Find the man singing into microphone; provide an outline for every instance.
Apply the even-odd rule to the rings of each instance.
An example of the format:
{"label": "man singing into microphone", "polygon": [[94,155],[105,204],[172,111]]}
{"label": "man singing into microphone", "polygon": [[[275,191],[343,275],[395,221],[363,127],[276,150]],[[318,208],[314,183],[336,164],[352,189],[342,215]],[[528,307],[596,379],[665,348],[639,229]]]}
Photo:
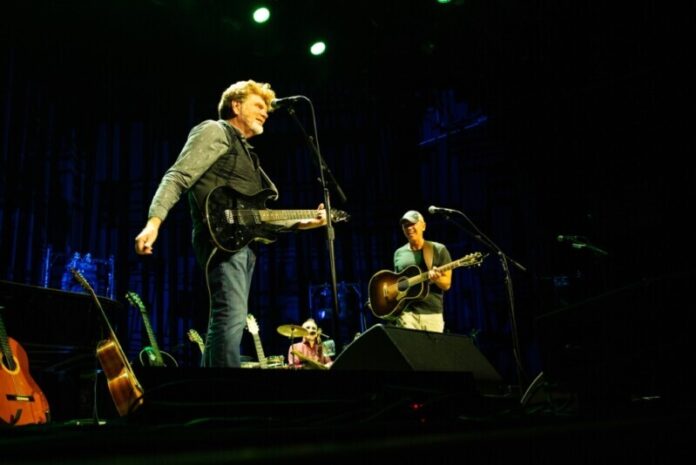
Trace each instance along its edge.
{"label": "man singing into microphone", "polygon": [[[196,258],[204,272],[210,300],[208,329],[202,363],[203,367],[237,367],[241,366],[240,345],[246,323],[247,305],[256,258],[253,241],[240,247],[219,247],[219,241],[215,241],[206,222],[208,194],[215,189],[219,192],[235,192],[249,198],[264,191],[273,193],[267,198],[275,200],[279,191],[261,167],[259,158],[247,140],[261,134],[276,94],[269,84],[248,80],[234,83],[222,93],[218,106],[219,121],[207,120],[194,127],[176,161],[165,173],[150,205],[147,223],[135,239],[135,251],[141,255],[151,255],[161,224],[183,193],[187,192],[193,227],[193,246]],[[315,228],[326,224],[324,206],[320,203],[315,217],[281,225],[286,228],[301,229]]]}
{"label": "man singing into microphone", "polygon": [[445,245],[437,242],[424,240],[424,233],[426,224],[422,215],[413,209],[403,215],[400,221],[403,232],[409,242],[397,249],[394,254],[394,270],[399,273],[411,265],[417,265],[424,273],[427,269],[429,280],[424,284],[429,287],[425,298],[412,300],[397,317],[395,324],[401,327],[442,333],[444,329],[443,304],[443,293],[451,288],[452,270],[441,271],[436,268],[452,261],[450,254]]}

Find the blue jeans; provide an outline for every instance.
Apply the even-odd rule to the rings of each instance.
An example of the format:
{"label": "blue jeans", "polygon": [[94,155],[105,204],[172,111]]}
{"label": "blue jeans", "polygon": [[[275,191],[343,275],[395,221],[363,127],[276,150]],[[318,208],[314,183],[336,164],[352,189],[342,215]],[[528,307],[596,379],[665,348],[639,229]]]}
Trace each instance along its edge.
{"label": "blue jeans", "polygon": [[217,252],[210,261],[207,268],[207,277],[210,296],[210,313],[205,347],[201,365],[205,367],[241,367],[240,346],[245,327],[248,310],[248,300],[256,258],[255,253],[249,247],[245,247],[233,254],[229,254]]}

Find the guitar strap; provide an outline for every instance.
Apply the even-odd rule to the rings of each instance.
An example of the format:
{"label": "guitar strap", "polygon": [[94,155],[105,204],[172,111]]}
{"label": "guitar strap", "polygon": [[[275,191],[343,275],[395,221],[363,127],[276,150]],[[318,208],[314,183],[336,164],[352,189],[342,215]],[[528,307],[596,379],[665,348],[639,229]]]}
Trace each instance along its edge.
{"label": "guitar strap", "polygon": [[426,266],[428,270],[432,269],[433,255],[433,247],[431,242],[427,241],[424,242],[423,251],[423,258]]}

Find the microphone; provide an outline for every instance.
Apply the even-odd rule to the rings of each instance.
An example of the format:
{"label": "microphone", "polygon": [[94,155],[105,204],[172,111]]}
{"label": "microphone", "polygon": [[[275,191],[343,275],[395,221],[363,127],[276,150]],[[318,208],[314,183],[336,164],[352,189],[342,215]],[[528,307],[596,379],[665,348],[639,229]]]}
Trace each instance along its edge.
{"label": "microphone", "polygon": [[303,99],[306,97],[299,95],[292,96],[281,98],[276,98],[271,101],[271,108],[276,109],[286,107],[292,105],[298,101]]}
{"label": "microphone", "polygon": [[608,252],[590,243],[587,237],[583,236],[573,235],[557,235],[557,242],[568,242],[572,248],[577,249],[586,249],[591,251],[596,254],[604,256],[608,255]]}
{"label": "microphone", "polygon": [[431,214],[445,214],[460,213],[456,210],[442,207],[437,207],[432,205],[428,208],[428,212]]}
{"label": "microphone", "polygon": [[588,240],[585,236],[571,235],[558,235],[557,238],[556,238],[558,242],[583,242]]}

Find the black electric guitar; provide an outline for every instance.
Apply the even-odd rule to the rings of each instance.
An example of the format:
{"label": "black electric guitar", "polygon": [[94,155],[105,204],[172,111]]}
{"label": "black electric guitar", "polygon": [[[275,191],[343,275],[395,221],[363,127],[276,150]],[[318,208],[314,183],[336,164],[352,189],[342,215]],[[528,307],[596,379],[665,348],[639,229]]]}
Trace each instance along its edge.
{"label": "black electric guitar", "polygon": [[247,323],[247,328],[252,335],[255,345],[257,356],[259,362],[260,368],[264,369],[268,367],[267,361],[261,342],[259,334],[259,328],[257,323],[253,315],[248,314],[246,319]]}
{"label": "black electric guitar", "polygon": [[178,365],[174,357],[167,353],[160,350],[153,330],[151,326],[147,310],[138,294],[132,291],[128,291],[125,296],[129,303],[139,309],[143,319],[143,323],[149,340],[150,345],[143,348],[139,354],[139,361],[142,366],[165,367],[176,367]]}
{"label": "black electric guitar", "polygon": [[27,353],[15,339],[7,336],[2,315],[2,305],[0,308],[0,425],[4,424],[12,426],[19,426],[31,424],[42,424],[50,422],[50,409],[49,404],[41,389],[30,374]]}
{"label": "black electric guitar", "polygon": [[[424,272],[416,265],[412,265],[397,273],[387,270],[381,270],[374,274],[370,280],[368,286],[369,297],[368,304],[373,314],[379,318],[387,319],[396,317],[409,303],[427,297],[430,288],[423,283],[428,280],[429,271]],[[468,267],[480,265],[485,257],[481,252],[475,252],[436,268],[441,271],[446,271],[461,267]]]}
{"label": "black electric guitar", "polygon": [[[229,186],[220,186],[211,190],[206,199],[205,212],[206,220],[210,233],[217,247],[227,252],[235,252],[253,241],[257,241],[268,244],[275,241],[278,233],[291,230],[286,223],[316,218],[317,210],[274,210],[265,208],[265,202],[274,192],[268,188],[252,196],[246,196],[239,193]],[[339,210],[332,210],[332,222],[348,221],[349,216],[346,212]]]}

